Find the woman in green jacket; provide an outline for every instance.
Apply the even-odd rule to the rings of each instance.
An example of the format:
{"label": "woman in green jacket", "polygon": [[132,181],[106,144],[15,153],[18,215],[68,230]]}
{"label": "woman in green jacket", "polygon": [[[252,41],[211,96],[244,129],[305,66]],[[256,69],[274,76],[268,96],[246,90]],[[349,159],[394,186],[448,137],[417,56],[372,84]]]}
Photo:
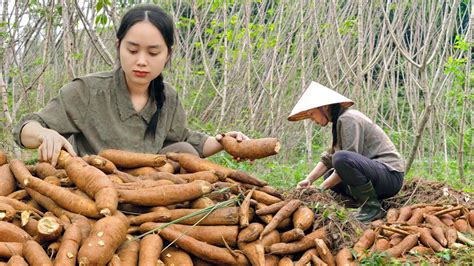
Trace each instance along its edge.
{"label": "woman in green jacket", "polygon": [[[148,153],[164,153],[168,151],[187,152],[206,157],[220,151],[222,147],[216,138],[205,134],[189,130],[186,125],[186,115],[176,91],[168,84],[164,82],[162,71],[171,59],[174,42],[174,24],[171,16],[155,5],[142,5],[129,10],[122,19],[116,35],[120,67],[112,71],[93,74],[75,79],[61,89],[58,96],[50,101],[43,109],[38,112],[26,115],[14,128],[14,137],[20,146],[30,148],[38,148],[38,159],[56,164],[60,149],[64,149],[74,155],[96,154],[102,150],[111,148]],[[248,138],[241,133],[233,131],[227,134],[240,140]]]}

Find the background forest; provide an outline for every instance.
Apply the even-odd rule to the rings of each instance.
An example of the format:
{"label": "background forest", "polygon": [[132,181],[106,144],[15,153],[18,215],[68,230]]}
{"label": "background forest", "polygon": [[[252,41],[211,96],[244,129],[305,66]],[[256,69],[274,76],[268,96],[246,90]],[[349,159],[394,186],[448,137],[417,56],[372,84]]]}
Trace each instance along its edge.
{"label": "background forest", "polygon": [[242,131],[252,138],[272,136],[280,139],[283,147],[279,155],[249,164],[237,164],[223,153],[212,158],[251,171],[281,187],[294,186],[314,165],[320,154],[330,143],[330,127],[322,128],[307,122],[289,123],[286,118],[302,92],[313,80],[335,89],[357,102],[354,107],[365,113],[385,130],[406,159],[409,174],[444,181],[470,191],[474,190],[473,157],[473,92],[474,74],[472,66],[473,1],[465,0],[384,0],[308,0],[243,1],[227,0],[161,1],[105,0],[4,0],[1,4],[0,35],[0,83],[2,110],[0,117],[0,149],[23,159],[35,158],[34,152],[22,150],[14,144],[10,133],[13,125],[26,113],[39,110],[72,78],[94,72],[113,69],[116,60],[115,33],[120,17],[126,9],[140,3],[156,3],[171,13],[175,21],[177,39],[171,66],[165,71],[165,80],[177,89],[188,113],[190,128],[212,134],[232,130]]}

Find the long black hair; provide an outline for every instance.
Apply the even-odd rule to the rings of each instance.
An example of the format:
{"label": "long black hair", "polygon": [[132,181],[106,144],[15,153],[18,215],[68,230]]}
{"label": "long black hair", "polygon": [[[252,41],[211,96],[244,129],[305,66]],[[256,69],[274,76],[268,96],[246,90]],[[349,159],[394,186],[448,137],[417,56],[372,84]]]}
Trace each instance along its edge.
{"label": "long black hair", "polygon": [[[161,33],[165,41],[168,51],[169,56],[171,57],[172,51],[172,47],[174,43],[174,23],[171,17],[164,11],[156,5],[141,5],[130,9],[122,18],[119,28],[116,34],[119,47],[121,42],[130,28],[138,22],[147,21],[154,25]],[[159,115],[165,100],[165,95],[164,90],[165,86],[163,80],[163,75],[162,73],[151,82],[149,87],[151,96],[155,99],[157,109],[147,127],[144,138],[149,136],[153,138],[155,137],[156,129]]]}
{"label": "long black hair", "polygon": [[330,148],[330,153],[334,153],[338,140],[337,135],[337,122],[341,114],[345,112],[348,108],[342,107],[340,103],[336,103],[329,106],[331,118],[332,126],[332,144]]}

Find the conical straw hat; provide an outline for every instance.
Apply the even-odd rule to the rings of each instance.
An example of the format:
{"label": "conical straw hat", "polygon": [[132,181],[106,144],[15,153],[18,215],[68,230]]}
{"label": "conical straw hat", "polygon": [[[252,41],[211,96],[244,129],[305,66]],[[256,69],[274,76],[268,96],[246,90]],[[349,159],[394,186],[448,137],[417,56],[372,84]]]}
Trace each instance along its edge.
{"label": "conical straw hat", "polygon": [[340,103],[344,107],[349,107],[355,103],[351,100],[333,90],[326,87],[316,82],[312,81],[311,83],[292,110],[288,118],[289,121],[297,121],[309,118],[308,111],[312,109],[331,104]]}

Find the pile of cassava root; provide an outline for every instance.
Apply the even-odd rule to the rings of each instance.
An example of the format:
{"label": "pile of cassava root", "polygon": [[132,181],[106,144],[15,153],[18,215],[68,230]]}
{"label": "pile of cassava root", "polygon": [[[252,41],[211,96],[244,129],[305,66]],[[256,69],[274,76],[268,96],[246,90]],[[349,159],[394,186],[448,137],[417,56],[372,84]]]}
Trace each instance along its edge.
{"label": "pile of cassava root", "polygon": [[[473,212],[458,206],[448,210],[444,207],[419,205],[407,215],[403,207],[395,219],[395,210],[389,211],[388,223],[379,222],[374,230],[365,232],[353,249],[334,250],[332,240],[324,226],[315,229],[315,213],[299,199],[285,199],[267,183],[244,172],[228,168],[190,154],[170,153],[163,155],[134,153],[116,150],[104,150],[98,156],[73,157],[62,151],[56,168],[44,161],[28,167],[21,160],[9,159],[0,151],[0,265],[220,265],[348,265],[378,251],[382,237],[393,244],[411,241],[436,249],[424,239],[438,227],[442,229],[447,242],[438,242],[445,248],[456,248],[472,244],[466,230],[472,232]],[[280,145],[273,138],[255,155],[244,154],[236,147],[227,149],[236,158],[258,159],[277,153]],[[442,224],[431,225],[432,216],[439,218]],[[409,250],[404,245],[402,252],[393,252],[392,256],[400,255]],[[453,227],[457,233],[454,241]],[[450,216],[452,224],[446,224]],[[355,259],[352,254],[360,254]],[[461,225],[461,221],[470,221]]]}

